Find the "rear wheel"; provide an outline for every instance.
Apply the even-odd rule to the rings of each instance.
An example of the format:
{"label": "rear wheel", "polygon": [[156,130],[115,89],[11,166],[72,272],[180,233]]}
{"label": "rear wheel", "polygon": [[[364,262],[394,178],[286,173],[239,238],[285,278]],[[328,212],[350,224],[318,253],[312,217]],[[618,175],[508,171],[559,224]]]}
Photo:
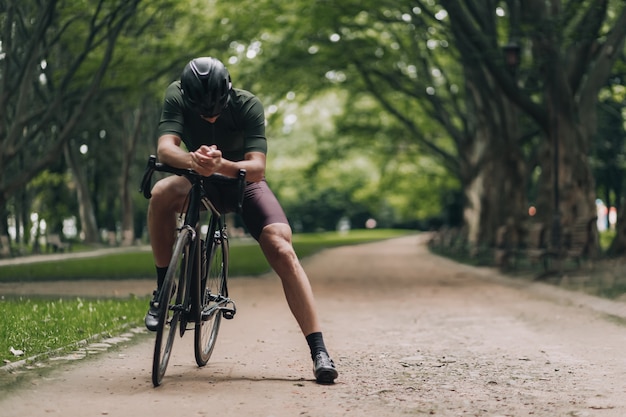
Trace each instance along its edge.
{"label": "rear wheel", "polygon": [[196,321],[195,334],[195,356],[198,366],[204,366],[208,362],[216,342],[222,316],[219,306],[225,307],[222,301],[228,296],[225,283],[227,270],[228,241],[223,236],[221,231],[216,231],[212,239],[207,239],[206,265],[202,268],[205,275],[201,281],[200,291],[201,317]]}
{"label": "rear wheel", "polygon": [[155,387],[160,386],[168,364],[177,329],[181,316],[187,287],[186,282],[188,274],[187,261],[191,248],[189,232],[183,229],[177,237],[172,256],[164,282],[160,291],[159,300],[160,312],[153,357],[152,382]]}

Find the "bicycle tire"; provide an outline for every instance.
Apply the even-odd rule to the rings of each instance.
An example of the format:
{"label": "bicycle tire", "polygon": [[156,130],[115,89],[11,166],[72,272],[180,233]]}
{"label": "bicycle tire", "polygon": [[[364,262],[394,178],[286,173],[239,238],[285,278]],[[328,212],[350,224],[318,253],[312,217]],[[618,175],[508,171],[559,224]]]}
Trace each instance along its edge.
{"label": "bicycle tire", "polygon": [[[217,297],[227,298],[226,277],[228,266],[228,240],[224,238],[223,230],[217,230],[214,234],[212,239],[207,239],[207,249],[206,266],[203,270],[206,276],[201,279],[200,291],[197,292],[203,296],[198,300],[201,306],[199,316],[196,321],[194,336],[194,350],[197,365],[201,367],[206,365],[213,351],[217,338],[222,317],[221,310],[217,309]],[[208,311],[212,312],[206,315]]]}
{"label": "bicycle tire", "polygon": [[188,276],[187,269],[187,262],[191,245],[191,239],[187,230],[183,229],[178,235],[159,297],[160,312],[154,350],[152,372],[152,382],[155,387],[160,385],[165,374],[170,357],[177,329],[182,312],[181,306],[184,302],[187,289],[186,281]]}

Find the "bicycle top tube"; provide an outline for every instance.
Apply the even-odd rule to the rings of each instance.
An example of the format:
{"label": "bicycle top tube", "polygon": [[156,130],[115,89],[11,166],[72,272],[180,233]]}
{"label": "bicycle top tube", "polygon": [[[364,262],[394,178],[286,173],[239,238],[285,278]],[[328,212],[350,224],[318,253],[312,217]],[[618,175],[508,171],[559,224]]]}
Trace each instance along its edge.
{"label": "bicycle top tube", "polygon": [[164,172],[186,177],[192,184],[196,184],[202,181],[217,181],[225,183],[231,183],[238,187],[238,198],[236,211],[241,213],[244,191],[246,183],[245,179],[246,173],[246,169],[240,169],[237,178],[233,178],[218,174],[214,174],[208,177],[205,177],[190,169],[185,169],[173,167],[162,163],[158,163],[155,155],[150,155],[147,164],[140,187],[140,191],[146,199],[150,199],[152,195],[151,193],[152,183],[152,176],[155,171]]}

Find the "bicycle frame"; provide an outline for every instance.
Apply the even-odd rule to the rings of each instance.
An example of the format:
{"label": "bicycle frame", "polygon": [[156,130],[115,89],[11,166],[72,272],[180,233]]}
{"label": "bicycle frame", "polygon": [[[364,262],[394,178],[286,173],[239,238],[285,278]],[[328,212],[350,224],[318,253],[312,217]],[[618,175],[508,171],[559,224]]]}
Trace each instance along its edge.
{"label": "bicycle frame", "polygon": [[[188,287],[186,293],[188,297],[193,294],[191,286],[199,275],[194,271],[200,271],[202,258],[200,254],[200,241],[197,237],[199,230],[200,211],[202,206],[211,213],[209,228],[207,232],[207,256],[210,255],[211,246],[208,239],[213,239],[216,232],[223,233],[226,240],[223,216],[216,208],[206,194],[203,187],[204,181],[215,179],[221,181],[230,181],[237,184],[237,191],[236,212],[241,212],[242,208],[246,171],[241,168],[236,179],[232,179],[216,174],[210,177],[204,177],[192,170],[172,167],[158,162],[156,156],[150,155],[144,176],[142,180],[140,190],[147,199],[151,198],[151,179],[154,171],[170,173],[187,178],[191,184],[191,188],[188,194],[189,199],[184,213],[184,223],[179,232],[184,229],[188,229],[188,235],[194,247],[189,264],[193,266],[193,270],[187,271],[189,279],[185,280]],[[200,314],[213,314],[216,309],[215,305],[210,311],[196,312],[195,317],[200,320]],[[222,300],[217,301],[217,305],[224,305],[230,301],[222,296]],[[191,306],[189,299],[185,299],[180,307]],[[181,336],[184,331],[181,325]],[[184,311],[188,313],[195,313],[192,311]],[[226,287],[226,294],[229,294]]]}
{"label": "bicycle frame", "polygon": [[[151,179],[154,171],[167,172],[187,178],[191,184],[185,208],[181,214],[184,223],[178,230],[174,252],[159,299],[159,306],[161,313],[155,346],[155,354],[153,362],[153,384],[158,387],[164,374],[168,362],[176,326],[180,324],[178,331],[182,338],[189,322],[195,322],[195,347],[196,361],[199,366],[204,366],[210,357],[217,335],[221,318],[232,319],[236,311],[234,301],[228,297],[227,280],[228,254],[228,239],[223,215],[214,205],[204,189],[205,181],[217,181],[237,186],[235,210],[241,212],[245,183],[245,170],[240,170],[237,178],[229,178],[219,175],[204,177],[189,169],[181,169],[158,163],[155,156],[151,154],[143,177],[140,190],[146,198],[151,198]],[[205,239],[206,247],[202,247],[200,225],[203,208],[209,213],[208,229]],[[167,341],[163,346],[163,338],[165,326],[169,327]],[[207,269],[203,271],[203,261],[202,250],[206,253]],[[177,278],[179,287],[174,291]],[[176,293],[175,301],[170,298]],[[213,294],[213,285],[217,286]]]}

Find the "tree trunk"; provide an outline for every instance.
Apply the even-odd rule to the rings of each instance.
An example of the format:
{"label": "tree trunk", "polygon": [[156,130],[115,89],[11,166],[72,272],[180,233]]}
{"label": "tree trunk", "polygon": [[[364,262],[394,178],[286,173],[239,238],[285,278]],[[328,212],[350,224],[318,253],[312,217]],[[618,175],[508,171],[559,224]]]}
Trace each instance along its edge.
{"label": "tree trunk", "polygon": [[100,242],[94,208],[91,200],[85,173],[81,165],[77,160],[77,158],[70,142],[64,146],[64,153],[67,163],[70,168],[76,188],[77,197],[79,208],[79,212],[80,222],[82,226],[82,237],[85,243],[91,244]]}
{"label": "tree trunk", "polygon": [[130,173],[132,164],[134,160],[137,142],[138,144],[144,113],[144,107],[142,104],[132,115],[132,128],[128,134],[123,137],[123,143],[122,168],[120,178],[121,190],[122,220],[122,245],[127,246],[132,245],[135,239],[134,230],[134,211],[133,202],[131,194],[131,177]]}
{"label": "tree trunk", "polygon": [[[509,136],[505,132],[510,131],[510,126],[493,126],[488,130],[476,135],[473,142],[467,152],[479,153],[481,148],[484,152],[481,159],[476,161],[470,168],[474,173],[469,181],[465,186],[464,191],[467,201],[464,211],[464,217],[468,232],[468,241],[475,246],[479,242],[492,246],[495,240],[496,231],[500,226],[507,225],[514,231],[519,231],[527,217],[526,211],[527,203],[526,192],[525,167],[521,154],[514,144],[508,140]],[[506,134],[499,135],[498,131]]]}
{"label": "tree trunk", "polygon": [[[544,143],[540,158],[542,167],[539,186],[541,198],[538,204],[538,212],[541,218],[549,227],[550,232],[549,241],[554,248],[562,248],[565,243],[565,235],[568,228],[577,222],[591,220],[597,216],[595,201],[596,196],[593,176],[588,161],[588,140],[585,136],[585,132],[574,119],[571,113],[563,110],[569,106],[556,106],[556,110],[549,109],[557,114],[552,115],[549,137]],[[595,237],[589,250],[592,255],[596,254],[599,248],[597,238],[597,226],[594,221],[592,233]]]}
{"label": "tree trunk", "polygon": [[527,198],[526,193],[526,176],[524,160],[519,144],[518,115],[517,109],[506,97],[486,70],[469,56],[465,71],[468,93],[468,133],[472,136],[460,150],[464,164],[462,177],[469,180],[463,185],[467,203],[464,209],[464,218],[467,229],[469,244],[475,246],[479,244],[492,246],[495,241],[496,231],[500,226],[507,225],[515,231],[520,230],[526,217]]}

